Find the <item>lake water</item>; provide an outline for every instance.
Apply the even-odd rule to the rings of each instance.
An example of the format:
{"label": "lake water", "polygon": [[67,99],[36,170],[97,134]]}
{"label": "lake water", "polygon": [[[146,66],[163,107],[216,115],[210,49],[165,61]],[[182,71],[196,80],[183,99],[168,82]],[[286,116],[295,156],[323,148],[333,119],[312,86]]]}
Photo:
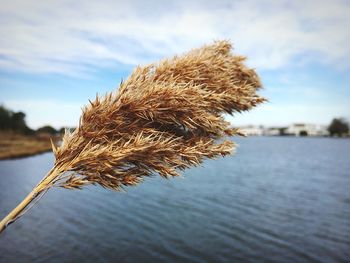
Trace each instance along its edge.
{"label": "lake water", "polygon": [[[57,188],[50,190],[36,206],[0,235],[0,262],[243,262],[350,262],[350,139],[310,138],[250,137],[234,140],[240,145],[235,156],[207,161],[203,166],[186,171],[183,177],[167,180],[155,177],[149,178],[140,185],[119,193],[96,187],[89,187],[82,190],[69,190]],[[0,161],[0,218],[6,215],[32,188],[51,167],[53,160],[51,152],[23,159]]]}

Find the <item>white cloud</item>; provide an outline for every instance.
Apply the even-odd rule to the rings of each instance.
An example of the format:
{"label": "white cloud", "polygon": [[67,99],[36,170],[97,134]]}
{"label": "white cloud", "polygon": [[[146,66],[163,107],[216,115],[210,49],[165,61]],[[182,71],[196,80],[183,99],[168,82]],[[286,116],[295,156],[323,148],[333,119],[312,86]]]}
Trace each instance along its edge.
{"label": "white cloud", "polygon": [[71,1],[12,1],[2,2],[0,9],[0,68],[33,72],[55,72],[70,74],[87,71],[90,66],[105,67],[112,63],[131,64],[146,63],[162,57],[177,53],[213,40],[223,38],[233,40],[237,52],[250,56],[249,64],[262,69],[274,69],[294,63],[306,63],[310,60],[346,68],[350,66],[350,30],[350,5],[340,0],[320,1],[255,1],[240,1],[232,4],[232,1],[181,1],[171,4],[166,4],[162,1]]}

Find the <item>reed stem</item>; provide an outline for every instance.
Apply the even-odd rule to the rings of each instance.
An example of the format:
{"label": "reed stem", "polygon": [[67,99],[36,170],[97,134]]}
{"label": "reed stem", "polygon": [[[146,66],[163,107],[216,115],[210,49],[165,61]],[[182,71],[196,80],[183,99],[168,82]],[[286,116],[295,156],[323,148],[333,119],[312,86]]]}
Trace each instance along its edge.
{"label": "reed stem", "polygon": [[24,213],[26,208],[44,191],[50,187],[51,182],[56,178],[59,173],[57,169],[54,168],[50,170],[47,174],[33,189],[12,211],[5,217],[0,221],[0,233],[5,230],[6,227],[20,217],[22,213]]}

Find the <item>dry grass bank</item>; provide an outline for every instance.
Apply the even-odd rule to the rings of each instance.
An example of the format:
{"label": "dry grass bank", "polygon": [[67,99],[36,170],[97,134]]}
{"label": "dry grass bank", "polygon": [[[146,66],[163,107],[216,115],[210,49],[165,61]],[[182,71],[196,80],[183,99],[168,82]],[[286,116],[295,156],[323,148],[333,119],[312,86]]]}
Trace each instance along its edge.
{"label": "dry grass bank", "polygon": [[49,136],[27,136],[15,134],[7,133],[0,133],[0,160],[16,158],[28,156],[46,152],[51,151],[51,144]]}

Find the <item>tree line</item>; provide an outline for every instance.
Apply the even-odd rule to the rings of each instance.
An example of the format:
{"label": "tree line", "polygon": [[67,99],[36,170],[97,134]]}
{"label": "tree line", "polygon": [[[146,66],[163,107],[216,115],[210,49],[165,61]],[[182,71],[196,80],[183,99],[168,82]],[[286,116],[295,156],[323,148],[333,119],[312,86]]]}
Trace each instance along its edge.
{"label": "tree line", "polygon": [[28,135],[32,135],[42,133],[50,134],[52,135],[57,134],[57,133],[62,131],[62,129],[59,130],[59,131],[52,127],[48,125],[41,127],[36,130],[34,130],[27,126],[25,119],[26,114],[20,111],[18,113],[8,109],[2,105],[0,105],[0,131],[7,132],[14,132],[19,134]]}

